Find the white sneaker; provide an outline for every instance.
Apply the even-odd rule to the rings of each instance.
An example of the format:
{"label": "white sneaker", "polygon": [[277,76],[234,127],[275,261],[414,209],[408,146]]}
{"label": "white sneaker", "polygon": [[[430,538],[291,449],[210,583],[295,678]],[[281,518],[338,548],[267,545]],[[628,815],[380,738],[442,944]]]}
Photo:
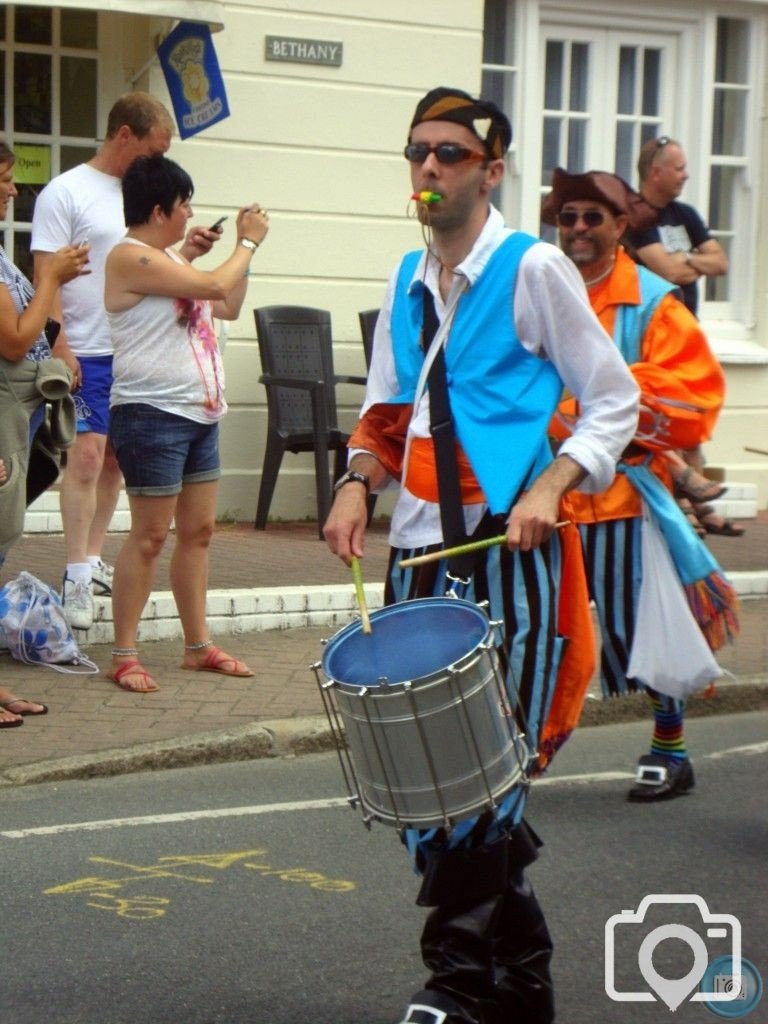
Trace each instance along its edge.
{"label": "white sneaker", "polygon": [[112,588],[114,572],[114,567],[100,560],[97,565],[92,565],[92,591],[95,596],[110,596],[112,592]]}
{"label": "white sneaker", "polygon": [[62,602],[67,619],[72,628],[86,630],[92,626],[94,615],[94,606],[91,588],[88,583],[81,579],[71,580],[65,574],[62,585]]}

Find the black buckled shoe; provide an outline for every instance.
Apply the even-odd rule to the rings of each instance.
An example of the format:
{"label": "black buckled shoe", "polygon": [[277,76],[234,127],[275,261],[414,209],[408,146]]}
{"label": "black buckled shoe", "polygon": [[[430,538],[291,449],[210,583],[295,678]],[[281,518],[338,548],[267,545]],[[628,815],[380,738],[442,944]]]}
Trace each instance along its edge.
{"label": "black buckled shoe", "polygon": [[635,785],[629,790],[628,800],[638,802],[647,802],[669,799],[684,795],[693,789],[695,784],[694,772],[690,760],[670,760],[658,755],[649,754],[641,757],[638,763]]}

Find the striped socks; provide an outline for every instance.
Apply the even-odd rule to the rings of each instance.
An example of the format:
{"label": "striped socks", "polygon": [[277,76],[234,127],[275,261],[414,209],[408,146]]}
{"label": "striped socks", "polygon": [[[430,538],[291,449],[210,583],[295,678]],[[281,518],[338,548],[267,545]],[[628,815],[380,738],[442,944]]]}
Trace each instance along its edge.
{"label": "striped socks", "polygon": [[654,731],[651,742],[650,753],[670,760],[679,761],[686,760],[688,756],[684,736],[684,702],[649,689],[648,694],[652,704],[654,715]]}

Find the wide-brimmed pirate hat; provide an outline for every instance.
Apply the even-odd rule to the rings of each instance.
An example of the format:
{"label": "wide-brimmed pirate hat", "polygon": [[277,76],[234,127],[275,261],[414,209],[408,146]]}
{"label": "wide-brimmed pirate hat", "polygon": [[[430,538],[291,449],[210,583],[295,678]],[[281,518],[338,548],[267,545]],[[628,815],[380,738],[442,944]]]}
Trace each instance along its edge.
{"label": "wide-brimmed pirate hat", "polygon": [[546,224],[556,225],[559,212],[567,202],[592,200],[607,206],[616,214],[628,216],[629,228],[640,230],[650,227],[657,222],[658,211],[618,175],[608,172],[594,170],[578,174],[572,174],[559,167],[553,171],[552,189],[542,202],[541,218]]}

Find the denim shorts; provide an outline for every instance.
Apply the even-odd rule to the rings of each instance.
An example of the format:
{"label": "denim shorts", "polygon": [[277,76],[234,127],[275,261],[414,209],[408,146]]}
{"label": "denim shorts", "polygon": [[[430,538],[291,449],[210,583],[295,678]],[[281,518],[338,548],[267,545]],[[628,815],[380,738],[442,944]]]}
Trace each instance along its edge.
{"label": "denim shorts", "polygon": [[129,403],[113,407],[110,412],[109,437],[125,480],[125,489],[128,494],[152,496],[171,496],[181,492],[183,484],[218,480],[220,476],[218,441],[219,434],[218,423],[204,424],[139,403]]}
{"label": "denim shorts", "polygon": [[113,379],[113,357],[109,355],[79,358],[82,376],[81,386],[73,393],[76,408],[78,433],[92,432],[103,435],[108,434],[110,392]]}

